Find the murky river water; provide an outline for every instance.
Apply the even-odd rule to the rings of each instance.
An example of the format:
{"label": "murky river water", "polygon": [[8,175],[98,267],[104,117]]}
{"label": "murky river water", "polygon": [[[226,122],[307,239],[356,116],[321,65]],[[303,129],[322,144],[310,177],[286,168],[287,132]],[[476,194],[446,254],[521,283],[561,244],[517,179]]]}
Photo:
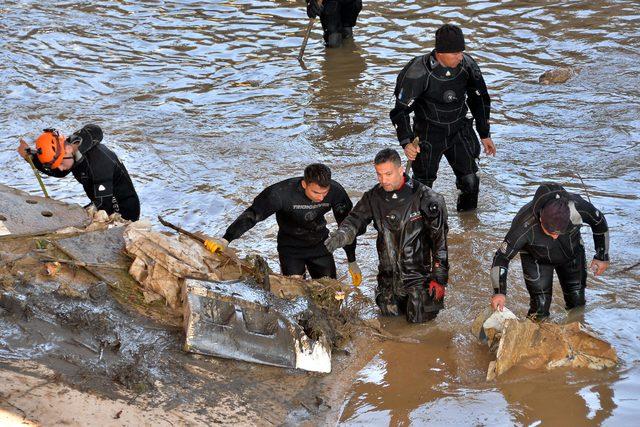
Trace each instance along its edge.
{"label": "murky river water", "polygon": [[[365,1],[353,43],[335,51],[324,51],[317,27],[307,48],[305,70],[295,60],[307,19],[300,1],[105,1],[98,4],[70,0],[45,2],[5,0],[0,5],[0,113],[2,182],[36,193],[39,189],[27,164],[18,160],[15,149],[19,137],[34,138],[42,128],[53,125],[68,133],[91,121],[104,127],[105,141],[126,163],[141,197],[143,216],[162,214],[186,227],[219,234],[264,186],[297,174],[311,161],[327,162],[355,201],[376,181],[370,161],[379,148],[397,144],[388,116],[396,74],[411,57],[431,50],[433,30],[445,20],[463,25],[469,51],[481,65],[493,99],[492,132],[498,148],[497,158],[481,158],[481,200],[478,215],[459,216],[450,208],[451,283],[446,309],[432,325],[408,326],[402,321],[388,321],[386,327],[395,333],[419,338],[424,344],[385,343],[360,374],[344,404],[341,421],[346,424],[524,424],[636,424],[640,414],[639,267],[623,272],[640,260],[640,5],[635,1],[566,2],[476,1]],[[585,321],[615,345],[622,362],[617,369],[605,372],[515,372],[492,384],[483,381],[489,357],[468,331],[471,321],[490,298],[488,266],[513,216],[543,180],[555,180],[584,195],[577,173],[581,174],[592,201],[607,214],[612,236],[612,268],[601,278],[589,277]],[[233,245],[266,255],[276,270],[275,221],[270,219]],[[517,259],[512,263],[509,305],[519,315],[525,314],[528,301]],[[374,236],[369,232],[357,251],[365,274],[365,292],[375,286]],[[538,86],[537,77],[547,68],[563,65],[575,67],[580,73],[566,85]],[[80,185],[71,179],[45,181],[54,197],[85,203]],[[452,208],[455,201],[454,178],[444,163],[436,186]],[[565,318],[561,294],[555,294],[552,314],[557,321]],[[584,236],[588,251],[593,248],[588,228]],[[346,273],[345,262],[338,254],[340,274]]]}

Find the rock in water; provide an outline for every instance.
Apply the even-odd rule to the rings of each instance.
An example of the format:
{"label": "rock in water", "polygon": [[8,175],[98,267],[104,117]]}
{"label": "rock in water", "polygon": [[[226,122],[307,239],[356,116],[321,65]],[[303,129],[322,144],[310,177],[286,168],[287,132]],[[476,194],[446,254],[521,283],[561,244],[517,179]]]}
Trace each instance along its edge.
{"label": "rock in water", "polygon": [[[490,363],[487,374],[487,380],[492,380],[516,365],[532,369],[550,369],[563,366],[596,369],[603,369],[615,366],[618,360],[615,350],[609,343],[603,340],[579,322],[562,325],[551,323],[535,323],[528,319],[519,320],[507,308],[502,312],[495,312],[487,317],[489,311],[485,310],[476,320],[472,329],[474,335],[487,342],[491,352],[496,352],[496,360]],[[478,324],[483,318],[482,326],[478,329]]]}
{"label": "rock in water", "polygon": [[570,79],[576,74],[572,68],[568,67],[560,67],[544,72],[539,78],[539,83],[544,85],[565,83]]}

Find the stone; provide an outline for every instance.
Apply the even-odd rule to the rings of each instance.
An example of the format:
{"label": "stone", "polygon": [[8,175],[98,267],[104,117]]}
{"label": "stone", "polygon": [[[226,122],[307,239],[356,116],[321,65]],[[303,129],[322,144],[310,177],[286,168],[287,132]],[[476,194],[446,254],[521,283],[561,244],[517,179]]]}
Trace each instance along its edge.
{"label": "stone", "polygon": [[[490,351],[496,355],[496,360],[490,363],[487,374],[487,380],[494,380],[516,365],[530,369],[552,369],[560,366],[578,368],[603,369],[615,366],[618,361],[616,352],[610,344],[599,337],[584,325],[578,322],[562,325],[549,322],[536,323],[528,319],[520,320],[506,308],[502,312],[496,311],[487,316],[488,310],[482,312],[472,326],[472,332],[489,346]],[[481,328],[477,327],[482,319]]]}
{"label": "stone", "polygon": [[572,68],[568,67],[561,67],[553,69],[544,72],[539,78],[539,83],[544,85],[565,83],[570,79],[575,76],[575,72]]}
{"label": "stone", "polygon": [[4,185],[0,183],[0,239],[6,236],[34,236],[52,233],[58,230],[70,227],[85,227],[91,223],[91,218],[81,206],[67,203],[48,198],[37,196],[33,196],[23,191]]}
{"label": "stone", "polygon": [[105,282],[101,281],[89,287],[88,294],[91,300],[95,302],[100,302],[104,301],[107,297],[108,293],[108,286]]}

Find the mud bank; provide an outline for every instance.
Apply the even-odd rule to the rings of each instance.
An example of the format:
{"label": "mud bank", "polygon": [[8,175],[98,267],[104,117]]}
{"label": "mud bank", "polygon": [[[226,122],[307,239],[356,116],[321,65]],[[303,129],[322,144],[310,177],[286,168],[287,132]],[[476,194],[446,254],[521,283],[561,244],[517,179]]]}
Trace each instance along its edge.
{"label": "mud bank", "polygon": [[[333,374],[322,375],[189,354],[182,351],[183,332],[171,317],[164,322],[142,315],[140,307],[132,308],[136,296],[131,294],[131,307],[109,286],[83,269],[64,265],[54,277],[46,276],[41,259],[46,256],[60,257],[53,245],[46,245],[46,249],[34,249],[43,238],[23,238],[0,242],[0,376],[8,385],[0,394],[0,410],[12,415],[22,422],[85,424],[89,416],[102,424],[147,423],[156,424],[197,423],[270,424],[329,423],[336,419],[344,395],[357,371],[367,361],[366,338],[360,337],[334,357]],[[155,313],[154,318],[161,320],[162,304],[148,308]]]}

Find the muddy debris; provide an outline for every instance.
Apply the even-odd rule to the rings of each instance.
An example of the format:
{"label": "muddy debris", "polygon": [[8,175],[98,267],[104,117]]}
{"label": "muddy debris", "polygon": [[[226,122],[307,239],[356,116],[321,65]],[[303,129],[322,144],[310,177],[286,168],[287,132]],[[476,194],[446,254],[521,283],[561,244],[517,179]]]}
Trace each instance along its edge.
{"label": "muddy debris", "polygon": [[138,394],[144,393],[154,388],[154,380],[151,375],[150,371],[151,363],[145,358],[145,354],[153,348],[146,346],[141,346],[139,350],[134,353],[132,360],[116,364],[112,371],[112,379],[117,383]]}
{"label": "muddy debris", "polygon": [[599,370],[614,367],[618,362],[617,354],[613,347],[584,325],[578,322],[562,325],[549,322],[534,322],[529,319],[520,320],[508,309],[494,312],[489,306],[475,320],[472,327],[473,334],[487,344],[491,352],[495,353],[496,359],[490,362],[487,373],[487,381],[494,380],[516,365],[531,369],[553,369],[559,367],[586,368]]}
{"label": "muddy debris", "polygon": [[[191,354],[183,352],[182,312],[171,307],[166,298],[143,286],[129,275],[128,270],[133,261],[125,252],[124,227],[115,223],[104,222],[98,227],[33,237],[12,238],[0,241],[0,357],[18,369],[19,361],[41,364],[57,373],[60,381],[74,388],[112,399],[137,400],[149,405],[171,408],[187,405],[195,416],[217,414],[213,419],[252,424],[258,423],[266,413],[271,413],[274,421],[288,419],[302,395],[313,413],[302,413],[293,418],[297,421],[322,416],[332,408],[327,404],[314,405],[307,397],[323,387],[322,376],[302,375],[286,370]],[[253,290],[269,293],[286,305],[307,304],[307,308],[291,318],[299,330],[300,349],[313,347],[311,343],[324,340],[326,348],[331,349],[353,344],[358,332],[359,312],[364,306],[350,287],[334,280],[308,281],[298,278],[285,278],[270,271],[263,259],[255,256],[240,260],[234,253],[212,254],[185,237],[170,236],[172,240],[196,251],[202,256],[203,270],[195,271],[195,275],[204,279],[215,278],[219,284],[229,277],[235,277]],[[272,317],[262,313],[277,313],[275,303],[265,307],[255,306],[256,310],[243,318],[243,326],[251,333],[271,333],[279,327]],[[354,357],[355,348],[351,347],[330,359],[343,369],[347,360]],[[55,275],[47,275],[45,265],[49,262],[60,263]],[[173,302],[181,308],[184,303],[182,294]],[[336,299],[342,292],[345,300]]]}

